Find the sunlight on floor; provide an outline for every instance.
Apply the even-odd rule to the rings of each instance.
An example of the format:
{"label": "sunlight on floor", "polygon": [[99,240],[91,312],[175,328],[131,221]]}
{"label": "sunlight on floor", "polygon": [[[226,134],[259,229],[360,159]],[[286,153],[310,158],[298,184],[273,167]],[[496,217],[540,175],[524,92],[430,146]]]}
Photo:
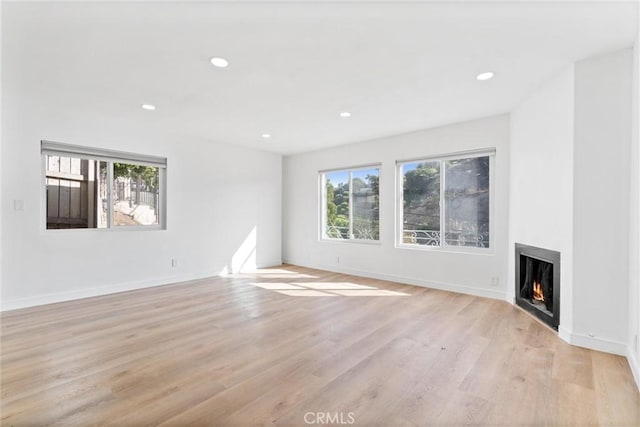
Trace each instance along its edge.
{"label": "sunlight on floor", "polygon": [[250,285],[270,290],[298,290],[303,289],[302,287],[291,284],[283,283],[275,283],[268,282],[264,283],[250,283]]}
{"label": "sunlight on floor", "polygon": [[289,283],[279,282],[263,282],[261,283],[249,283],[249,285],[291,296],[347,296],[351,297],[356,296],[409,296],[410,294],[394,291],[376,288],[372,286],[362,285],[349,282],[293,282]]}
{"label": "sunlight on floor", "polygon": [[303,290],[277,290],[278,293],[290,296],[304,297],[327,296],[334,297],[338,295],[336,295],[323,292],[314,290],[305,289]]}
{"label": "sunlight on floor", "polygon": [[370,286],[363,285],[346,282],[310,282],[302,283],[294,282],[291,284],[302,286],[306,288],[321,290],[334,290],[357,289],[377,289],[377,288]]}
{"label": "sunlight on floor", "polygon": [[243,269],[243,271],[234,275],[234,277],[243,278],[243,277],[248,278],[277,279],[315,279],[318,277],[312,275],[294,272],[283,269],[271,268],[267,268],[265,269]]}

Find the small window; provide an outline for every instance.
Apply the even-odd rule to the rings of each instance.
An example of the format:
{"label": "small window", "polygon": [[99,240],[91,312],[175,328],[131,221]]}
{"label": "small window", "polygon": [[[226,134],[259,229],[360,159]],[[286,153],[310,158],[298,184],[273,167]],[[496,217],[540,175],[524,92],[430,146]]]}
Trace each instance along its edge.
{"label": "small window", "polygon": [[374,166],[351,169],[322,172],[320,174],[322,185],[322,227],[321,234],[323,239],[370,241],[379,241],[379,166]]}
{"label": "small window", "polygon": [[491,223],[490,206],[491,190],[490,181],[493,152],[457,155],[411,161],[398,162],[398,166],[401,200],[399,207],[399,244],[415,247],[464,247],[489,248]]}
{"label": "small window", "polygon": [[111,151],[43,141],[41,145],[45,166],[45,195],[46,229],[105,228],[164,228],[165,220],[164,188],[165,184],[166,158]]}

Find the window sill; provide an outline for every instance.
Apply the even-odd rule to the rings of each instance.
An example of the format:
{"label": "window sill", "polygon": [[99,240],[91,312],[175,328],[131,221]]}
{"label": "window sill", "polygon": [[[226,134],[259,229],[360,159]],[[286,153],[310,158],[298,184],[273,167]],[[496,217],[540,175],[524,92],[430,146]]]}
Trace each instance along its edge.
{"label": "window sill", "polygon": [[115,232],[140,231],[166,231],[168,228],[158,225],[148,226],[123,226],[108,228],[78,228],[56,229],[42,229],[41,231],[48,234],[63,234],[85,232],[100,232],[98,233]]}
{"label": "window sill", "polygon": [[414,251],[427,252],[450,253],[455,254],[478,255],[491,256],[495,255],[495,251],[493,247],[487,248],[468,247],[456,246],[434,246],[402,244],[396,244],[395,247],[397,249]]}
{"label": "window sill", "polygon": [[351,239],[336,239],[322,238],[318,240],[321,243],[328,243],[332,244],[333,243],[340,244],[344,243],[353,244],[360,244],[377,246],[381,246],[381,240],[373,240]]}

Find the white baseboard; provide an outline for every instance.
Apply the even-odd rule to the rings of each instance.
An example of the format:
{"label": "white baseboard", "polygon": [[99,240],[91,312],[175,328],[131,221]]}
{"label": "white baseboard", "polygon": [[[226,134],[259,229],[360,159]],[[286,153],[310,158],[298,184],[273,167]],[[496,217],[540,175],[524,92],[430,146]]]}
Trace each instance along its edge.
{"label": "white baseboard", "polygon": [[629,345],[619,342],[596,337],[592,337],[584,334],[577,334],[560,327],[558,332],[560,337],[569,344],[590,349],[618,355],[623,356],[627,359],[633,377],[637,387],[640,391],[640,375],[638,361],[632,349]]}
{"label": "white baseboard", "polygon": [[[169,276],[164,278],[152,279],[84,289],[47,294],[17,299],[0,301],[0,312],[42,305],[86,298],[145,288],[208,278],[221,275],[221,271],[212,271]],[[281,265],[283,261],[278,259],[257,264],[255,268],[267,268]]]}
{"label": "white baseboard", "polygon": [[10,300],[4,300],[0,302],[0,312],[42,305],[86,298],[140,289],[195,280],[203,279],[220,275],[220,271],[207,271],[209,272],[194,273],[170,276],[163,278],[153,279],[85,289],[47,294]]}
{"label": "white baseboard", "polygon": [[572,345],[623,356],[627,356],[628,352],[628,346],[624,343],[607,339],[605,338],[576,333],[568,330],[560,326],[558,332],[561,339]]}
{"label": "white baseboard", "polygon": [[281,266],[283,262],[280,258],[277,260],[268,261],[266,262],[256,263],[256,268],[259,269],[274,267]]}
{"label": "white baseboard", "polygon": [[304,267],[324,270],[339,273],[352,275],[412,285],[453,292],[501,300],[505,300],[506,296],[504,291],[495,290],[483,288],[476,288],[463,285],[425,280],[401,276],[392,275],[367,271],[345,267],[324,265],[320,264],[316,265],[312,265],[295,259],[288,258],[283,260],[285,263]]}
{"label": "white baseboard", "polygon": [[561,339],[570,344],[571,344],[571,331],[565,328],[561,325],[559,325],[558,330],[558,334]]}
{"label": "white baseboard", "polygon": [[633,375],[634,379],[639,390],[640,390],[640,372],[637,370],[639,369],[638,362],[634,353],[634,352],[630,346],[627,346],[627,350],[626,357]]}

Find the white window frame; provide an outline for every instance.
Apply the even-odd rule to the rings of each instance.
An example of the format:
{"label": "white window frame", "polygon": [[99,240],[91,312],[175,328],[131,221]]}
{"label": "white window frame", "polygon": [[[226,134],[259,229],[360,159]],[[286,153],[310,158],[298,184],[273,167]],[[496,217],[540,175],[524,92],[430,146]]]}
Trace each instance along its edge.
{"label": "white window frame", "polygon": [[[351,190],[352,186],[352,173],[361,170],[378,169],[378,196],[380,201],[380,187],[382,171],[382,163],[375,163],[373,164],[362,165],[351,167],[344,167],[321,170],[318,172],[319,188],[319,240],[325,242],[336,242],[380,245],[380,239],[382,226],[382,222],[380,217],[378,218],[379,232],[379,237],[377,240],[367,239],[358,239],[353,237],[353,211],[352,207],[353,203],[353,195]],[[327,237],[326,232],[327,219],[326,214],[326,174],[333,172],[348,172],[349,176],[349,239],[343,239]],[[381,216],[381,210],[378,214]]]}
{"label": "white window frame", "polygon": [[[457,252],[462,252],[484,254],[495,254],[494,206],[495,186],[494,174],[496,149],[491,147],[486,149],[472,150],[447,154],[405,159],[396,161],[396,207],[395,248],[424,251]],[[485,248],[480,247],[448,245],[441,236],[440,246],[409,244],[403,242],[404,220],[404,185],[403,166],[411,163],[440,161],[440,234],[444,236],[446,215],[444,214],[445,204],[445,176],[444,161],[465,159],[489,156],[489,247]]]}
{"label": "white window frame", "polygon": [[[81,146],[57,142],[41,140],[41,152],[42,190],[41,199],[42,203],[41,216],[42,229],[47,232],[56,232],[56,233],[85,231],[130,231],[153,230],[166,230],[167,218],[167,206],[166,202],[167,184],[167,158],[163,157]],[[102,228],[83,228],[47,229],[47,208],[46,204],[47,180],[47,156],[52,156],[73,157],[103,162],[107,163],[107,193],[108,203],[107,226]],[[123,163],[137,165],[157,167],[159,171],[158,211],[158,224],[144,225],[115,226],[113,219],[114,215],[112,202],[113,198],[113,163]]]}

